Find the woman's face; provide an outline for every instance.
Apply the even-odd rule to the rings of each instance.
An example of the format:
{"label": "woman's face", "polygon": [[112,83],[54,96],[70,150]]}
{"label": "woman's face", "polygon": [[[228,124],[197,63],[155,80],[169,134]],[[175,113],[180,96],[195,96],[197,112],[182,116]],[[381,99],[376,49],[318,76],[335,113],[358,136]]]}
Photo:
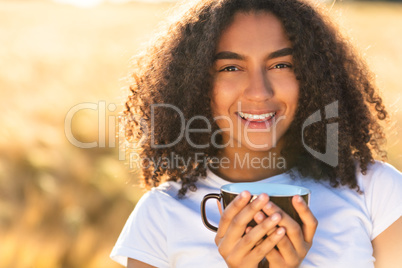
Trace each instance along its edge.
{"label": "woman's face", "polygon": [[214,77],[211,106],[217,123],[222,131],[223,140],[229,147],[234,146],[253,151],[267,151],[273,148],[286,132],[294,117],[298,101],[299,85],[294,73],[292,54],[292,46],[285,33],[281,23],[273,14],[264,12],[256,13],[237,13],[232,23],[222,34],[217,47],[214,66]]}

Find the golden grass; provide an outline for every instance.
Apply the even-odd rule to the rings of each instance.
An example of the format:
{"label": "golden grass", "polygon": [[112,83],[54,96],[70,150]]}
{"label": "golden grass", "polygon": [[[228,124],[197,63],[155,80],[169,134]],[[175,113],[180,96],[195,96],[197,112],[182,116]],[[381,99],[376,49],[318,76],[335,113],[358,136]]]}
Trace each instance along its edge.
{"label": "golden grass", "polygon": [[400,80],[402,67],[402,38],[399,33],[402,25],[402,5],[399,3],[369,2],[342,2],[334,6],[333,13],[334,17],[359,49],[366,59],[371,69],[377,76],[377,83],[382,93],[385,103],[388,108],[391,115],[391,121],[386,129],[388,138],[387,147],[389,158],[389,162],[402,171],[402,146],[401,142],[402,120],[402,112],[399,107],[402,105],[402,84]]}
{"label": "golden grass", "polygon": [[[45,2],[23,1],[0,1],[0,124],[0,267],[120,267],[109,260],[108,255],[125,221],[142,192],[133,186],[136,180],[131,180],[123,162],[118,160],[116,148],[107,148],[80,149],[73,146],[67,141],[64,131],[65,116],[72,107],[83,102],[113,104],[120,105],[126,93],[120,89],[125,83],[119,80],[126,74],[130,56],[136,53],[140,43],[145,42],[170,5],[132,4],[99,7],[92,9],[81,9]],[[394,109],[395,130],[400,131],[402,116],[401,111],[397,109],[401,102],[400,83],[399,79],[402,68],[402,39],[400,35],[402,6],[398,4],[344,4],[335,6],[332,12],[349,31],[367,55],[370,65],[377,74],[387,102]],[[83,141],[89,142],[98,140],[98,111],[86,110],[78,112],[72,122],[74,135]],[[393,131],[389,142],[390,162],[402,170],[401,145],[396,141],[401,136]],[[117,114],[121,106],[114,112],[107,111],[107,119]]]}

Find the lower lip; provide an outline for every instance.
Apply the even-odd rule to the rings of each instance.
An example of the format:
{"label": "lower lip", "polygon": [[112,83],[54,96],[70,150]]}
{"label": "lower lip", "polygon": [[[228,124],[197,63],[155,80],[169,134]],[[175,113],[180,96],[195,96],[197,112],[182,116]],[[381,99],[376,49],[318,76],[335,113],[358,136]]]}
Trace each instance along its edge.
{"label": "lower lip", "polygon": [[273,125],[274,119],[277,115],[277,114],[269,119],[264,121],[251,121],[244,119],[237,114],[238,117],[247,128],[252,129],[269,129]]}

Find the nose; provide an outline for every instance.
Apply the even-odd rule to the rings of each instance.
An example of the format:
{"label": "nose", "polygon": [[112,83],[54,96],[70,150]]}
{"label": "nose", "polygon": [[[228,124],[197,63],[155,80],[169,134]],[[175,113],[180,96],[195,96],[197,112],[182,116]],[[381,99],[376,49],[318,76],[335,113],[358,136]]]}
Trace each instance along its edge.
{"label": "nose", "polygon": [[273,97],[274,96],[274,92],[271,84],[267,76],[266,69],[264,68],[260,68],[262,69],[259,69],[249,73],[249,82],[243,93],[245,98],[252,101],[264,101]]}

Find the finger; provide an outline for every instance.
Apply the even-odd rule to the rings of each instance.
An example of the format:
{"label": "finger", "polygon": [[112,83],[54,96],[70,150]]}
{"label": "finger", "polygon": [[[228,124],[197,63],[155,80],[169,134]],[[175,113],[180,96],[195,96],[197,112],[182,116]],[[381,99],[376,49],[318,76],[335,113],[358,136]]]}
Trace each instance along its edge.
{"label": "finger", "polygon": [[217,200],[217,204],[220,214],[221,216],[222,214],[222,207],[220,202],[218,201],[220,200]]}
{"label": "finger", "polygon": [[278,264],[278,267],[283,267],[285,266],[285,262],[280,252],[274,248],[275,249],[270,250],[265,256],[266,260],[269,262],[267,263],[273,263]]}
{"label": "finger", "polygon": [[[257,198],[246,206],[239,210],[239,209],[234,206],[231,209],[229,206],[225,209],[221,218],[228,222],[223,225],[225,229],[215,237],[215,242],[218,246],[220,254],[227,257],[225,259],[235,251],[236,255],[232,257],[236,259],[238,258],[242,258],[249,252],[252,247],[248,249],[244,248],[241,250],[234,250],[234,247],[242,240],[243,236],[248,236],[244,234],[248,223],[252,220],[254,215],[261,210],[263,206],[267,203],[269,198],[266,194],[262,194]],[[257,241],[263,237],[253,238]],[[251,193],[246,192],[249,198]],[[225,214],[227,209],[229,213]],[[234,211],[238,213],[234,214]],[[232,204],[233,202],[229,203]]]}
{"label": "finger", "polygon": [[261,194],[254,200],[238,213],[232,220],[227,230],[227,234],[225,238],[226,243],[230,243],[235,244],[239,238],[243,236],[246,228],[249,222],[253,219],[254,215],[258,212],[268,203],[269,197],[265,194]]}
{"label": "finger", "polygon": [[284,227],[286,231],[286,233],[297,252],[304,252],[306,244],[303,235],[301,227],[298,223],[280,208],[278,206],[271,202],[269,202],[263,209],[264,213],[268,215],[269,216],[274,214],[272,213],[278,213],[282,216],[282,220],[278,223],[278,225]]}
{"label": "finger", "polygon": [[226,208],[222,214],[219,222],[217,234],[215,239],[215,243],[218,245],[220,240],[225,234],[232,220],[248,203],[251,197],[251,195],[248,191],[244,191],[238,195]]}
{"label": "finger", "polygon": [[[258,224],[262,222],[263,220],[267,218],[267,217],[263,212],[259,211],[254,215],[254,218],[253,218],[256,224]],[[247,234],[252,228],[251,226],[248,226],[246,229],[245,233]]]}
{"label": "finger", "polygon": [[318,222],[311,211],[306,203],[301,196],[297,195],[292,198],[292,203],[295,209],[299,215],[301,220],[302,220],[303,224],[302,228],[304,236],[304,240],[311,245],[315,233],[318,225]]}
{"label": "finger", "polygon": [[289,238],[285,236],[277,243],[277,247],[280,254],[284,260],[287,264],[293,267],[298,265],[301,258],[302,258],[306,255],[307,251],[306,249],[303,249],[303,252],[297,252]]}
{"label": "finger", "polygon": [[[259,211],[254,217],[254,221],[258,224],[259,224],[268,217],[267,216],[267,215],[261,211]],[[274,230],[272,229],[267,232],[267,235],[270,235]],[[279,214],[278,214],[279,216],[281,215]]]}
{"label": "finger", "polygon": [[[285,235],[285,229],[282,227],[278,227],[280,228],[276,228],[274,232],[270,235],[261,243],[254,248],[250,254],[252,256],[255,258],[261,258],[261,259],[265,256],[272,256],[271,252],[275,252],[278,254],[274,254],[275,259],[281,259],[277,256],[281,257],[281,256],[278,251],[274,248]],[[267,261],[272,262],[267,259]]]}
{"label": "finger", "polygon": [[254,219],[253,217],[254,221],[258,224],[261,223],[264,219],[268,218],[267,217],[263,212],[259,211],[254,215]]}
{"label": "finger", "polygon": [[[263,212],[259,211],[259,213],[258,211],[254,217],[254,221],[258,224],[262,222],[266,217],[266,216]],[[246,234],[253,228],[252,226],[248,226],[245,231],[245,235]]]}
{"label": "finger", "polygon": [[245,231],[246,234],[250,232],[252,228],[251,226],[248,226]]}
{"label": "finger", "polygon": [[[246,256],[250,251],[255,250],[252,248],[256,248],[266,240],[262,239],[265,237],[267,232],[273,229],[276,230],[276,225],[281,219],[279,214],[276,214],[272,217],[266,218],[264,221],[253,228],[245,235],[241,239],[234,248],[233,251],[239,256]],[[272,249],[280,239],[280,236],[282,236],[281,232],[277,234],[274,233],[270,239],[268,244],[264,247],[257,249],[257,253],[253,254],[259,254],[258,258],[262,259],[268,251]],[[267,248],[269,244],[272,247]],[[268,237],[264,238],[268,240]]]}

